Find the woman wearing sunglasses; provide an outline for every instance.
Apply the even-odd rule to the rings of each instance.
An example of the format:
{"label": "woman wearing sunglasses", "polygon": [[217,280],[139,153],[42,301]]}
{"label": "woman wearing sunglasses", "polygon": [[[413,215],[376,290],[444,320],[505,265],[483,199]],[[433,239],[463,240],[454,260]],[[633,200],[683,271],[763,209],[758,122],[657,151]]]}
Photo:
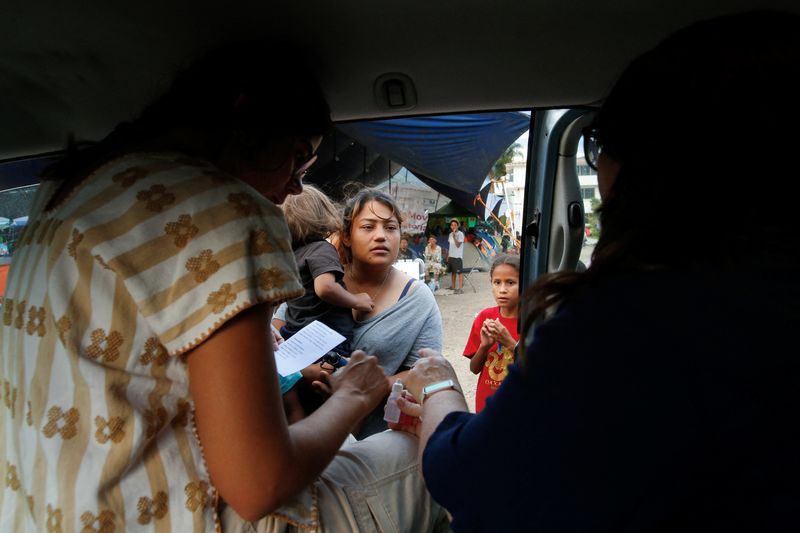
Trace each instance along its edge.
{"label": "woman wearing sunglasses", "polygon": [[[277,74],[297,69],[294,51],[248,43],[212,52],[180,75],[170,89],[135,120],[122,125],[99,143],[80,149],[73,147],[48,173],[33,204],[31,220],[12,263],[0,331],[0,357],[7,408],[0,413],[4,442],[0,454],[8,489],[0,495],[0,531],[138,530],[145,526],[167,531],[236,531],[253,526],[260,531],[284,531],[289,525],[328,531],[371,531],[401,523],[413,531],[427,531],[445,515],[431,500],[415,467],[416,438],[388,434],[338,450],[351,430],[389,391],[376,359],[358,351],[329,381],[332,397],[312,415],[289,427],[283,412],[269,326],[272,306],[302,294],[285,220],[277,204],[302,190],[302,180],[330,123],[328,106],[314,83],[283,82]],[[366,500],[379,501],[386,513],[373,519]],[[270,72],[257,66],[270,56]],[[400,494],[416,494],[413,503]],[[370,488],[356,493],[346,487]]]}
{"label": "woman wearing sunglasses", "polygon": [[[524,331],[535,329],[524,356],[480,414],[469,414],[452,368],[444,358],[428,352],[403,379],[407,389],[423,405],[401,402],[405,413],[422,415],[415,431],[421,438],[423,472],[431,493],[453,514],[455,531],[683,531],[770,532],[797,529],[800,434],[794,421],[800,408],[800,365],[796,349],[800,302],[793,210],[780,205],[778,192],[796,186],[798,170],[786,164],[797,143],[798,107],[784,104],[797,96],[795,80],[800,73],[800,18],[787,13],[755,12],[710,20],[682,30],[633,62],[618,81],[599,112],[587,145],[587,159],[596,165],[602,199],[600,237],[587,271],[553,273],[539,278],[524,298],[529,306]],[[667,240],[653,242],[651,221],[669,214]],[[722,221],[729,208],[747,214],[733,232]]]}

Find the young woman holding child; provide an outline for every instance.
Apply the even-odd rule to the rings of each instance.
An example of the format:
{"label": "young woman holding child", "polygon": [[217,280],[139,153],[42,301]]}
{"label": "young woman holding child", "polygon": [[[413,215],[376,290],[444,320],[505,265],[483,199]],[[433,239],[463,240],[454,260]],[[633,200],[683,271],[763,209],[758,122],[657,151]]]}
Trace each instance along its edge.
{"label": "young woman holding child", "polygon": [[[387,394],[395,380],[401,379],[419,357],[419,349],[426,348],[442,350],[442,320],[436,301],[429,290],[419,290],[423,285],[392,266],[398,255],[402,217],[398,207],[390,196],[377,190],[366,188],[356,193],[347,203],[344,210],[344,220],[340,243],[345,265],[344,282],[350,292],[367,293],[373,300],[374,308],[357,316],[352,343],[353,348],[375,355],[386,374]],[[364,421],[356,436],[360,438],[385,430],[387,426],[383,419],[383,405],[379,405]]]}
{"label": "young woman holding child", "polygon": [[470,358],[470,370],[479,376],[476,392],[476,413],[483,409],[487,398],[497,390],[508,373],[508,366],[514,362],[516,345],[519,340],[518,328],[519,294],[519,257],[514,255],[500,254],[493,260],[490,270],[490,277],[493,296],[497,305],[483,310],[475,318],[464,352],[464,356]]}

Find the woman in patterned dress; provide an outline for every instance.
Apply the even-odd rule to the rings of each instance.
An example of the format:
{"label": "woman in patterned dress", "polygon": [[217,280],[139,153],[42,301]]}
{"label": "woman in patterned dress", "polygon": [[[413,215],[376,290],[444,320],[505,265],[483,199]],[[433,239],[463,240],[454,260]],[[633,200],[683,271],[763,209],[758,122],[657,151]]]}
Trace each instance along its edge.
{"label": "woman in patterned dress", "polygon": [[[81,150],[70,148],[63,159],[47,172],[10,270],[0,334],[0,370],[6,401],[0,413],[0,462],[7,488],[0,493],[0,531],[137,530],[146,527],[175,532],[242,529],[250,519],[259,531],[281,531],[293,526],[332,531],[385,529],[384,518],[418,531],[430,529],[442,513],[427,495],[415,464],[416,439],[396,434],[339,449],[352,427],[386,395],[386,380],[374,357],[355,352],[346,368],[331,377],[332,397],[314,415],[287,427],[279,391],[269,321],[273,306],[302,292],[283,215],[276,204],[302,189],[302,180],[330,123],[328,106],[316,84],[294,76],[302,66],[294,50],[248,43],[213,51],[177,77],[172,87],[133,122],[121,125],[102,141]],[[389,516],[373,518],[369,510],[373,490],[385,499]],[[417,494],[417,509],[404,509],[400,492]]]}

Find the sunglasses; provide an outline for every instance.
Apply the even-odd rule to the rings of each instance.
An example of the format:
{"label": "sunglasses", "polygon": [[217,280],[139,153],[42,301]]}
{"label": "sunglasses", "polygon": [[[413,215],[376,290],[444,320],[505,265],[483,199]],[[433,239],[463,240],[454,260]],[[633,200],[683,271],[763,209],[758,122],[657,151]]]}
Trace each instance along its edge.
{"label": "sunglasses", "polygon": [[295,170],[292,176],[300,182],[308,172],[311,167],[316,161],[318,157],[317,154],[311,154],[310,156],[306,155],[300,156],[302,157],[295,156]]}
{"label": "sunglasses", "polygon": [[584,154],[585,159],[590,168],[596,171],[598,170],[598,163],[599,157],[602,151],[602,144],[599,138],[597,126],[590,126],[583,129],[582,131]]}

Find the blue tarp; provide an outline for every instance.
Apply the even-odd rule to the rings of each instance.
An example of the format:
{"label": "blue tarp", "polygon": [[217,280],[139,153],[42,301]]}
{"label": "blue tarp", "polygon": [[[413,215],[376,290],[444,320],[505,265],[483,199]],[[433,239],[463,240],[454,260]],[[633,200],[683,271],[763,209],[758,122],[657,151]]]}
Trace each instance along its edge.
{"label": "blue tarp", "polygon": [[[320,185],[333,195],[348,180],[357,180],[371,184],[382,181],[404,166],[430,186],[459,205],[483,216],[483,206],[474,207],[473,201],[492,166],[504,151],[529,128],[530,116],[519,112],[491,112],[476,114],[464,114],[369,121],[337,124],[340,135],[334,133],[320,149],[318,162],[312,169],[309,181]],[[0,190],[36,183],[42,169],[52,162],[53,158],[41,158],[0,163]]]}
{"label": "blue tarp", "polygon": [[467,114],[384,120],[339,124],[337,128],[363,145],[389,159],[406,167],[430,186],[464,207],[474,210],[472,203],[491,168],[503,152],[523,133],[529,128],[530,116],[519,112],[493,112],[477,114]]}

